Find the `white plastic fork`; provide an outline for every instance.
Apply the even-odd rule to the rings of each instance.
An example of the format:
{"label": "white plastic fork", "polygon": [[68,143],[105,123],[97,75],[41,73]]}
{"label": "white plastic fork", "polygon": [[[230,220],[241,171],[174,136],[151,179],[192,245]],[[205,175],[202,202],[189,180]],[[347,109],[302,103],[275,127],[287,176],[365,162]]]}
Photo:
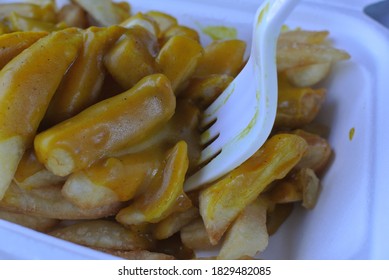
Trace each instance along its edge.
{"label": "white plastic fork", "polygon": [[255,15],[254,22],[250,56],[244,68],[225,90],[204,112],[202,123],[202,127],[206,127],[212,124],[201,136],[201,145],[207,145],[201,152],[199,163],[206,164],[202,168],[187,179],[184,186],[185,191],[190,191],[218,179],[241,164],[251,156],[261,147],[268,137],[272,129],[276,113],[278,92],[277,91],[276,52],[277,39],[284,22],[299,0],[264,0]]}

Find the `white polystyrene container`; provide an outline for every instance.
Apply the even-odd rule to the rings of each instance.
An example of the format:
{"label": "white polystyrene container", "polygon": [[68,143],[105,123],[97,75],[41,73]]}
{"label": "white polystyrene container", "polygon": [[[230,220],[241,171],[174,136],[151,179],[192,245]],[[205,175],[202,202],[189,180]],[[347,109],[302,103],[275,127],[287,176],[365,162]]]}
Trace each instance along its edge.
{"label": "white polystyrene container", "polygon": [[[363,14],[363,7],[375,1],[363,0],[318,0],[314,1],[302,1],[287,20],[289,27],[300,27],[311,30],[329,30],[333,45],[349,52],[352,56],[349,61],[338,63],[325,83],[328,90],[326,102],[319,116],[319,120],[331,128],[329,140],[334,150],[334,158],[322,181],[323,187],[317,206],[309,211],[297,207],[291,216],[275,235],[271,237],[268,247],[261,257],[267,259],[389,259],[389,223],[387,217],[389,213],[389,187],[385,177],[389,172],[389,150],[386,145],[389,141],[388,109],[389,101],[389,30]],[[250,43],[251,21],[259,3],[255,0],[130,0],[134,11],[159,10],[167,12],[177,17],[180,23],[193,27],[201,33],[201,28],[213,25],[235,27],[238,32],[238,37]],[[114,257],[44,235],[4,221],[0,221],[0,259],[114,259]],[[351,128],[355,129],[354,137],[350,141],[349,132]],[[204,35],[201,42],[208,44],[211,39]]]}

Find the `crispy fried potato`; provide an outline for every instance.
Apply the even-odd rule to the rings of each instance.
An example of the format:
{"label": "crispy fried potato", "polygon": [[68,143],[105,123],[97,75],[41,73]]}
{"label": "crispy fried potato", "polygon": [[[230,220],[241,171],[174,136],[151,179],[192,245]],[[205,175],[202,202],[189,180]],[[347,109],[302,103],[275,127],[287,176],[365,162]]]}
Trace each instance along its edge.
{"label": "crispy fried potato", "polygon": [[50,230],[56,225],[57,225],[59,221],[55,219],[40,217],[28,215],[27,214],[15,213],[3,210],[0,209],[0,219],[6,220],[13,223],[38,231],[42,232],[46,232]]}
{"label": "crispy fried potato", "polygon": [[215,74],[207,76],[201,77],[195,77],[190,81],[188,86],[182,94],[183,97],[193,100],[194,103],[202,109],[204,109],[212,103],[224,90],[232,81],[234,77],[223,74],[221,75]]}
{"label": "crispy fried potato", "polygon": [[75,3],[82,7],[93,19],[97,25],[103,26],[107,26],[116,25],[120,23],[122,19],[118,13],[112,1],[108,0],[71,0]]}
{"label": "crispy fried potato", "polygon": [[152,11],[149,11],[145,14],[147,15],[154,19],[158,26],[158,28],[161,34],[162,37],[166,31],[172,27],[178,25],[178,22],[176,18],[168,14],[164,13],[160,11],[150,10]]}
{"label": "crispy fried potato", "polygon": [[299,87],[309,87],[313,86],[322,81],[328,76],[331,67],[331,63],[327,62],[322,63],[300,66],[295,67],[285,70],[285,74],[287,78],[294,86]]}
{"label": "crispy fried potato", "polygon": [[108,49],[126,30],[117,26],[112,26],[106,28],[90,27],[83,32],[83,47],[81,48],[77,58],[69,70],[64,77],[50,104],[43,121],[45,125],[49,127],[73,116],[79,113],[86,108],[98,101],[105,75],[105,69],[102,61],[104,55]]}
{"label": "crispy fried potato", "polygon": [[25,189],[38,188],[44,186],[59,185],[65,182],[66,178],[54,174],[47,170],[37,159],[33,149],[28,149],[24,154],[18,165],[18,167],[14,176],[14,180],[17,185]]}
{"label": "crispy fried potato", "polygon": [[58,32],[54,32],[49,35],[42,38],[16,57],[0,70],[0,118],[2,121],[0,125],[0,198],[3,196],[15,173],[19,162],[26,149],[31,145],[39,125],[49,104],[50,100],[57,88],[65,72],[74,60],[81,45],[81,36],[77,30],[73,29],[68,29]]}
{"label": "crispy fried potato", "polygon": [[12,13],[9,17],[10,26],[11,30],[16,31],[31,31],[40,32],[38,31],[47,32],[51,32],[63,29],[69,27],[64,23],[63,22],[57,23],[47,22],[26,17],[20,15],[16,13]]}
{"label": "crispy fried potato", "polygon": [[104,64],[108,71],[112,76],[123,88],[128,89],[132,87],[144,77],[151,74],[157,73],[157,66],[154,57],[159,50],[157,38],[145,29],[139,26],[135,26],[128,29],[126,33],[115,44],[104,57]]}
{"label": "crispy fried potato", "polygon": [[58,22],[64,22],[67,26],[74,27],[83,28],[87,28],[88,22],[86,15],[86,13],[80,6],[75,4],[70,3],[61,7],[57,14],[57,18]]}
{"label": "crispy fried potato", "polygon": [[124,27],[129,28],[136,26],[137,26],[141,27],[145,29],[158,39],[160,37],[160,33],[159,26],[156,20],[152,17],[146,14],[142,13],[138,13],[134,15],[133,15],[125,20],[119,24]]}
{"label": "crispy fried potato", "polygon": [[232,222],[246,206],[253,202],[264,189],[273,181],[285,177],[288,173],[299,161],[307,148],[307,144],[305,140],[298,136],[290,134],[279,134],[272,137],[249,159],[237,168],[224,177],[203,190],[200,194],[200,213],[204,221],[210,240],[212,244],[217,244],[220,239]]}
{"label": "crispy fried potato", "polygon": [[13,33],[4,34],[0,36],[0,69],[4,67],[6,64],[23,51],[29,47],[38,40],[48,34],[47,32],[11,32]]}
{"label": "crispy fried potato", "polygon": [[39,5],[31,3],[4,3],[0,5],[0,20],[9,17],[11,13],[16,13],[22,16],[34,19],[53,23],[56,22],[56,16],[55,7],[49,3],[50,4],[44,5]]}
{"label": "crispy fried potato", "polygon": [[124,206],[120,203],[114,203],[103,207],[99,207],[85,210],[75,206],[66,200],[61,193],[61,186],[44,186],[28,190],[19,187],[14,183],[11,184],[0,203],[0,208],[10,211],[25,214],[49,218],[53,219],[66,220],[95,219],[114,215]]}
{"label": "crispy fried potato", "polygon": [[306,140],[308,144],[308,148],[304,155],[300,161],[296,166],[297,169],[308,168],[312,169],[315,173],[319,174],[324,171],[324,170],[328,164],[332,154],[332,149],[330,145],[326,139],[316,134],[305,131],[301,129],[297,129],[291,133],[298,135]]}
{"label": "crispy fried potato", "polygon": [[210,44],[204,48],[204,55],[200,60],[194,75],[197,76],[206,76],[214,74],[224,74],[229,75],[235,77],[240,71],[244,63],[244,56],[246,47],[246,43],[241,40],[225,40],[223,41],[214,41]]}
{"label": "crispy fried potato", "polygon": [[293,211],[294,205],[293,203],[286,203],[284,204],[275,204],[274,207],[267,212],[267,228],[269,236],[275,234],[277,231]]}
{"label": "crispy fried potato", "polygon": [[210,250],[215,249],[215,245],[211,244],[204,223],[200,217],[199,217],[181,229],[180,234],[181,239],[184,245],[194,250]]}
{"label": "crispy fried potato", "polygon": [[95,247],[116,250],[141,250],[153,248],[153,242],[145,236],[136,233],[114,221],[102,220],[94,220],[92,221],[85,221],[76,223],[65,227],[59,228],[53,231],[49,232],[50,235],[82,245],[90,247]]}
{"label": "crispy fried potato", "polygon": [[298,30],[291,30],[285,31],[280,33],[278,40],[281,44],[285,42],[307,43],[310,44],[320,44],[324,43],[330,33],[327,31],[313,31],[297,29]]}
{"label": "crispy fried potato", "polygon": [[317,115],[325,99],[326,91],[324,88],[315,89],[307,87],[305,88],[299,88],[292,86],[284,75],[280,75],[278,78],[278,99],[277,112],[274,126],[277,128],[297,128],[303,126],[312,122]]}
{"label": "crispy fried potato", "polygon": [[332,63],[343,60],[346,60],[350,58],[350,55],[346,52],[342,50],[337,49],[327,45],[319,44],[311,44],[294,42],[284,41],[280,41],[277,47],[277,71],[283,71],[287,69],[296,67],[300,66],[304,66],[314,64],[328,63]]}
{"label": "crispy fried potato", "polygon": [[317,202],[321,188],[320,181],[313,170],[309,168],[303,168],[297,172],[294,176],[294,180],[298,186],[302,193],[302,206],[308,209],[313,209]]}
{"label": "crispy fried potato", "polygon": [[187,210],[182,212],[176,212],[172,214],[163,220],[156,224],[153,230],[153,237],[158,240],[166,239],[172,236],[181,230],[181,228],[185,226],[198,217],[199,217],[199,212],[197,208],[192,207]]}
{"label": "crispy fried potato", "polygon": [[289,203],[301,201],[303,207],[309,209],[313,209],[316,204],[321,188],[320,180],[312,169],[308,168],[304,168],[296,170],[292,172],[285,178],[275,183],[270,190],[265,193],[264,195],[270,202],[275,203]]}
{"label": "crispy fried potato", "polygon": [[249,205],[240,213],[227,232],[222,244],[218,257],[218,259],[238,259],[245,256],[254,257],[256,254],[265,250],[268,244],[268,234],[266,224],[266,218],[267,208],[266,201],[261,199],[257,199]]}
{"label": "crispy fried potato", "polygon": [[95,162],[103,157],[109,156],[125,148],[140,142],[165,124],[173,115],[175,108],[175,97],[167,78],[161,74],[155,74],[144,78],[135,86],[124,93],[102,101],[86,109],[79,114],[37,135],[34,142],[35,149],[38,159],[45,164],[48,170],[59,176],[65,176],[90,166]]}
{"label": "crispy fried potato", "polygon": [[187,26],[179,25],[174,25],[167,29],[160,40],[161,47],[162,46],[167,42],[169,41],[169,39],[175,36],[184,36],[192,39],[200,43],[200,37],[197,31]]}
{"label": "crispy fried potato", "polygon": [[168,153],[165,160],[165,164],[161,170],[156,174],[146,192],[136,199],[127,207],[123,209],[116,215],[116,219],[121,223],[126,225],[147,223],[155,223],[159,222],[167,217],[171,214],[177,211],[184,211],[192,206],[190,200],[183,191],[183,184],[188,167],[187,146],[184,141],[179,141]]}
{"label": "crispy fried potato", "polygon": [[177,93],[179,89],[183,87],[194,72],[197,66],[199,60],[203,54],[203,48],[198,42],[188,37],[178,35],[170,38],[169,41],[165,43],[157,57],[156,60],[161,70],[171,81],[173,90]]}
{"label": "crispy fried potato", "polygon": [[267,191],[264,195],[268,200],[274,203],[290,203],[295,202],[302,201],[302,193],[301,188],[297,185],[293,179],[287,178],[274,183],[269,191]]}
{"label": "crispy fried potato", "polygon": [[161,149],[155,149],[132,154],[128,154],[118,157],[111,157],[100,161],[88,168],[71,174],[62,188],[62,194],[70,201],[79,207],[85,209],[98,207],[120,201],[128,201],[138,194],[144,192],[144,188],[148,186],[162,164],[163,156]]}

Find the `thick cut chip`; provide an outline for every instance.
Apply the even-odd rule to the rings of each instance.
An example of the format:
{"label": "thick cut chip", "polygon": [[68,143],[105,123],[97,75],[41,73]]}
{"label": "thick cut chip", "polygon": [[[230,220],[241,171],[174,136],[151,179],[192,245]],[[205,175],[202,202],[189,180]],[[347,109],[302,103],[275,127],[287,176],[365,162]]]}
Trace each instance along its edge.
{"label": "thick cut chip", "polygon": [[57,229],[49,233],[50,235],[82,245],[90,247],[94,247],[118,250],[135,250],[150,249],[153,245],[152,241],[145,236],[143,236],[113,221],[103,220],[95,220],[91,221],[78,222],[72,225]]}
{"label": "thick cut chip", "polygon": [[0,69],[2,68],[10,61],[24,50],[29,47],[38,40],[48,34],[47,32],[11,32],[13,33],[4,34],[0,36]]}
{"label": "thick cut chip", "polygon": [[203,49],[201,45],[196,41],[188,37],[177,35],[179,36],[174,36],[167,41],[162,48],[156,60],[163,73],[171,80],[172,84],[173,90],[177,90],[178,89],[188,82],[188,80],[195,70],[199,60],[203,54]]}
{"label": "thick cut chip", "polygon": [[198,208],[192,207],[187,210],[183,212],[176,212],[172,214],[163,220],[156,224],[153,230],[153,235],[155,239],[159,240],[168,238],[172,236],[176,233],[180,231],[182,227],[186,226],[188,224],[198,217],[199,217],[199,213]]}
{"label": "thick cut chip", "polygon": [[109,156],[125,148],[138,143],[153,133],[165,124],[173,115],[176,103],[174,94],[171,88],[169,80],[163,74],[155,74],[144,78],[131,89],[118,95],[102,101],[89,107],[77,115],[37,135],[34,142],[35,150],[38,158],[53,173],[60,176],[65,176],[90,166],[99,159]]}
{"label": "thick cut chip", "polygon": [[52,229],[55,225],[57,225],[59,221],[55,219],[33,216],[25,214],[19,213],[15,213],[3,210],[0,209],[0,219],[6,220],[13,223],[38,231],[43,232],[47,232],[47,231]]}
{"label": "thick cut chip", "polygon": [[253,202],[264,189],[273,181],[285,177],[288,173],[299,161],[303,155],[307,147],[306,141],[302,138],[298,136],[290,134],[279,134],[272,137],[250,158],[240,166],[224,177],[203,190],[200,194],[199,200],[200,204],[200,213],[203,219],[212,244],[217,244],[220,239],[232,222],[246,206]]}
{"label": "thick cut chip", "polygon": [[66,74],[53,98],[43,121],[47,126],[51,126],[71,117],[77,114],[89,106],[97,102],[100,94],[105,75],[105,71],[103,63],[103,57],[112,44],[125,32],[126,29],[116,26],[104,28],[93,27],[89,28],[83,32],[83,46],[80,51],[78,56],[72,66]]}
{"label": "thick cut chip", "polygon": [[213,250],[217,247],[210,242],[204,223],[200,217],[199,217],[181,229],[180,234],[181,239],[184,245],[189,248],[195,250]]}
{"label": "thick cut chip", "polygon": [[326,63],[310,64],[312,65],[300,66],[296,67],[285,70],[285,73],[289,81],[294,85],[298,87],[311,87],[325,79],[329,73],[331,67],[331,63],[325,62]]}
{"label": "thick cut chip", "polygon": [[157,223],[176,211],[182,211],[186,210],[192,206],[190,200],[183,191],[183,185],[188,166],[187,147],[186,143],[184,141],[180,141],[176,146],[169,151],[165,160],[165,164],[155,177],[153,179],[147,191],[135,200],[127,207],[123,209],[117,214],[116,219],[121,223],[128,225],[134,224],[135,225],[147,222],[152,223]]}
{"label": "thick cut chip", "polygon": [[268,234],[266,224],[267,206],[265,200],[257,199],[245,208],[239,215],[227,232],[218,256],[218,259],[238,259],[245,256],[253,257],[260,252],[264,251],[268,244]]}
{"label": "thick cut chip", "polygon": [[215,41],[210,44],[204,48],[204,55],[200,60],[194,76],[207,76],[213,74],[226,74],[235,77],[239,72],[241,70],[244,63],[244,56],[246,47],[246,43],[241,40],[226,40],[222,41]]}
{"label": "thick cut chip", "polygon": [[303,126],[312,122],[320,110],[326,95],[326,90],[323,88],[315,89],[307,87],[301,88],[296,87],[291,84],[284,75],[279,75],[278,80],[278,93],[279,91],[278,99],[277,112],[274,126],[278,128],[295,128]]}
{"label": "thick cut chip", "polygon": [[136,26],[128,28],[127,32],[120,38],[104,57],[104,64],[108,71],[112,76],[123,88],[128,89],[135,85],[140,80],[144,77],[151,74],[158,73],[154,56],[158,49],[156,37],[142,27]]}
{"label": "thick cut chip", "polygon": [[63,195],[73,203],[81,208],[92,208],[109,204],[119,201],[127,201],[131,199],[136,195],[144,191],[160,168],[163,158],[163,152],[159,149],[152,149],[132,154],[128,154],[118,157],[111,157],[100,161],[88,168],[74,173],[70,175],[62,189]]}
{"label": "thick cut chip", "polygon": [[25,189],[38,188],[44,186],[59,185],[65,182],[66,178],[59,176],[55,175],[46,169],[44,165],[38,161],[34,152],[33,149],[28,149],[24,154],[22,158],[19,163],[18,167],[14,176],[14,180],[17,185]]}
{"label": "thick cut chip", "polygon": [[103,26],[108,26],[115,25],[119,24],[122,19],[116,9],[114,3],[110,0],[71,0],[81,6],[94,20],[98,25]]}
{"label": "thick cut chip", "polygon": [[325,168],[328,164],[332,154],[332,149],[328,141],[324,138],[316,134],[305,131],[300,129],[291,132],[305,139],[308,144],[308,148],[306,152],[296,167],[300,169],[304,168],[308,168],[313,169],[315,173],[320,174]]}
{"label": "thick cut chip", "polygon": [[15,173],[19,162],[24,152],[32,143],[34,137],[51,99],[66,71],[74,60],[82,43],[82,39],[80,33],[75,29],[65,29],[67,30],[52,33],[40,39],[4,66],[0,72],[0,168],[1,172],[0,177],[0,198],[3,196]]}
{"label": "thick cut chip", "polygon": [[95,219],[114,215],[124,206],[120,203],[115,203],[101,207],[98,207],[90,209],[81,209],[68,201],[61,195],[61,186],[44,186],[28,190],[19,187],[14,183],[11,184],[0,203],[0,208],[10,211],[20,213],[42,217],[64,220]]}

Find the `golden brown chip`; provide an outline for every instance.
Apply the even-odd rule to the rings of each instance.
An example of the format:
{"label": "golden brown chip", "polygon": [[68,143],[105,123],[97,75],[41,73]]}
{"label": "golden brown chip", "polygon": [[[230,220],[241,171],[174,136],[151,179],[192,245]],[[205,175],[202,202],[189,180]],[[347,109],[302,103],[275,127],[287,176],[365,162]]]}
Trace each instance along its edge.
{"label": "golden brown chip", "polygon": [[87,221],[75,223],[75,224],[60,228],[48,233],[51,235],[78,244],[90,247],[95,247],[116,250],[137,250],[150,249],[153,245],[152,241],[145,236],[136,233],[114,221],[102,220],[95,220],[91,221]]}
{"label": "golden brown chip", "polygon": [[200,194],[200,212],[205,224],[210,240],[212,244],[217,244],[218,242],[232,222],[246,206],[253,202],[264,189],[274,180],[283,178],[299,162],[307,147],[307,143],[303,138],[290,134],[279,134],[272,137],[250,158],[240,166],[218,181],[205,189]]}
{"label": "golden brown chip", "polygon": [[59,221],[55,219],[33,216],[21,213],[16,213],[3,210],[0,209],[0,219],[6,220],[13,223],[38,231],[45,232],[52,229],[55,225],[57,225]]}

